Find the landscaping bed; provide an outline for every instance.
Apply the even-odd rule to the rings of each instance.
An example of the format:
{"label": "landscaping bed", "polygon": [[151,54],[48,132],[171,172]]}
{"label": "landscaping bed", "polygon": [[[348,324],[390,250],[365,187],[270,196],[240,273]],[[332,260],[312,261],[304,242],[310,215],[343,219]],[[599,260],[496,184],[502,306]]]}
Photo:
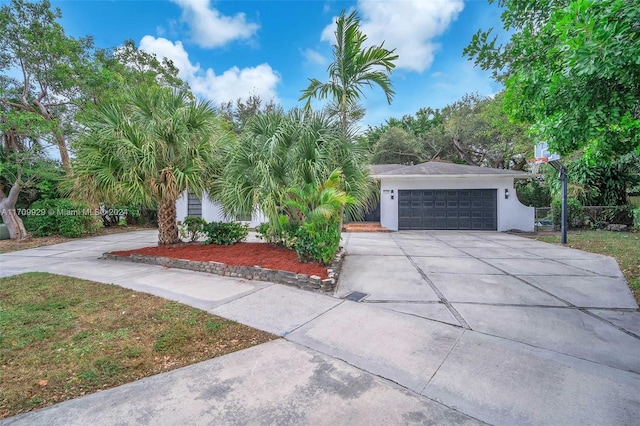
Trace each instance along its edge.
{"label": "landscaping bed", "polygon": [[157,246],[138,249],[105,253],[102,258],[113,260],[126,260],[135,262],[156,264],[170,267],[193,270],[227,276],[266,281],[296,286],[304,289],[328,292],[334,291],[343,255],[341,250],[332,265],[328,267],[315,263],[303,263],[298,261],[296,253],[291,250],[265,243],[239,243],[231,245],[223,245],[192,243],[183,243],[169,246]]}
{"label": "landscaping bed", "polygon": [[115,286],[46,273],[29,273],[0,279],[0,401],[0,419],[140,379],[152,375],[182,367],[273,340],[276,336],[208,313],[179,303]]}

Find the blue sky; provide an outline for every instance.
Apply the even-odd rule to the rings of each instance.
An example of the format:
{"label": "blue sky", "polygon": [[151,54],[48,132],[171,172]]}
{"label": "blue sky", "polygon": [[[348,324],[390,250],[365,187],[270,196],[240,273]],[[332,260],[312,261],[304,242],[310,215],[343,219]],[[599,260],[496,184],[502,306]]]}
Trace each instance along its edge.
{"label": "blue sky", "polygon": [[478,28],[501,27],[498,7],[483,0],[437,0],[279,1],[215,1],[211,0],[129,1],[52,0],[52,4],[62,10],[62,23],[68,34],[74,36],[93,35],[97,47],[114,47],[131,38],[143,49],[172,59],[181,71],[180,76],[189,83],[196,95],[219,102],[255,94],[265,99],[273,98],[286,109],[299,105],[300,90],[307,86],[309,77],[327,80],[326,67],[331,58],[332,22],[342,9],[359,11],[364,33],[376,44],[384,40],[387,48],[395,48],[400,57],[392,77],[396,95],[392,104],[388,106],[380,89],[366,90],[367,98],[362,101],[367,111],[361,126],[381,124],[385,119],[415,113],[419,108],[428,106],[439,108],[460,98],[465,93],[474,91],[488,96],[497,93],[501,87],[491,80],[488,73],[476,68],[462,56],[462,51]]}

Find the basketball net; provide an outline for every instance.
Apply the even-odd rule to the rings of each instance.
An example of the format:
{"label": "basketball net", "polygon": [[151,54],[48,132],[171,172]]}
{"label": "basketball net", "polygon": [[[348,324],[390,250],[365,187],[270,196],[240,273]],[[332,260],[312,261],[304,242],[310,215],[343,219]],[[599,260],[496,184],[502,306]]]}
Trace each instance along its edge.
{"label": "basketball net", "polygon": [[530,160],[529,159],[529,163],[530,171],[535,175],[539,174],[539,170],[541,165],[543,164],[547,164],[548,162],[548,158],[544,157],[540,157],[538,158],[534,158]]}

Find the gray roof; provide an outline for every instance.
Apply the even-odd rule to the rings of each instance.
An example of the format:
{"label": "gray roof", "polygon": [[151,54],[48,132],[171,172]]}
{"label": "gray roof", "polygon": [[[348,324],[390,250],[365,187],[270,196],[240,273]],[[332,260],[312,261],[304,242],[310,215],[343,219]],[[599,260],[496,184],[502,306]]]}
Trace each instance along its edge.
{"label": "gray roof", "polygon": [[526,172],[475,166],[464,165],[446,162],[436,161],[431,161],[411,166],[393,165],[371,165],[372,175],[381,177],[390,176],[453,176],[476,175],[499,176],[509,176],[514,177],[528,175]]}
{"label": "gray roof", "polygon": [[398,164],[374,164],[369,166],[371,175],[376,175],[393,170],[399,169],[407,167],[406,165]]}

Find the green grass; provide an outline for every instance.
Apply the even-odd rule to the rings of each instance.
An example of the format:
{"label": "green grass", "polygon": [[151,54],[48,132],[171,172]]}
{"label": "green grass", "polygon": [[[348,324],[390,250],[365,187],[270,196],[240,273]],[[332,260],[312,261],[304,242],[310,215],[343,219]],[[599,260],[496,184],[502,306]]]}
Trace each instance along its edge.
{"label": "green grass", "polygon": [[[636,300],[640,303],[640,233],[634,232],[612,232],[601,230],[595,231],[573,231],[568,234],[567,241],[567,246],[585,251],[607,255],[615,258],[623,273]],[[542,236],[538,235],[533,238],[541,241],[560,244],[560,236],[556,235]]]}
{"label": "green grass", "polygon": [[0,279],[0,419],[76,397],[249,347],[276,338],[271,335],[181,304],[114,286],[45,273],[29,273]]}

